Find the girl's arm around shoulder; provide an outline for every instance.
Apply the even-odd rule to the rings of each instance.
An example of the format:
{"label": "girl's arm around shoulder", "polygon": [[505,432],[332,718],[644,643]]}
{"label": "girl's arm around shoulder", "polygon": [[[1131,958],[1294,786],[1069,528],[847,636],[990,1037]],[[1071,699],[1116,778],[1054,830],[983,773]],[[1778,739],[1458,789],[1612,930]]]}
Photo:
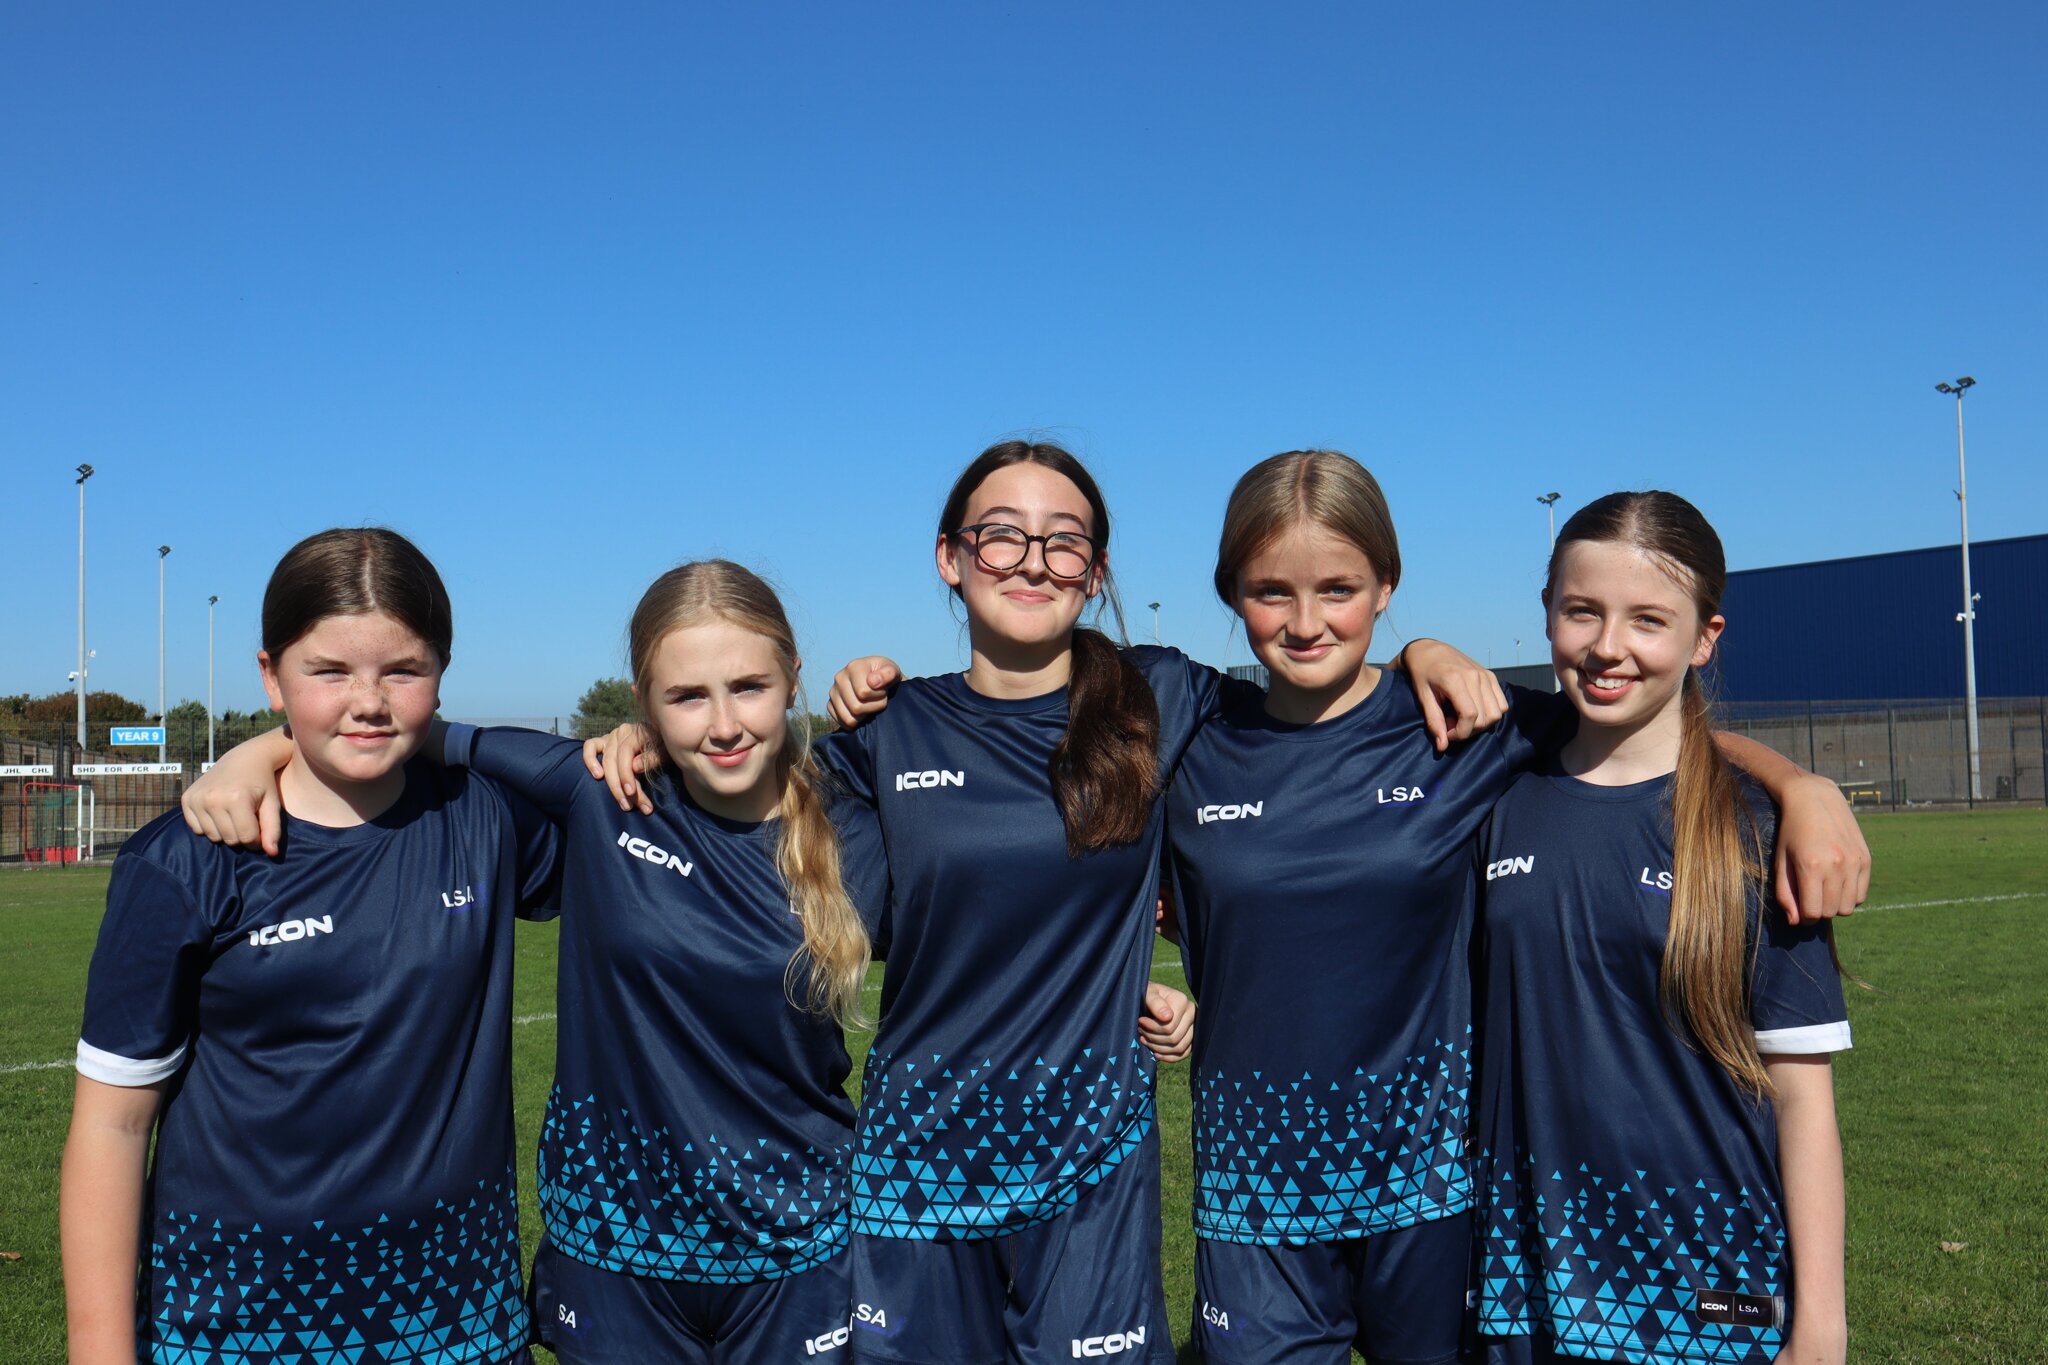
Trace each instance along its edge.
{"label": "girl's arm around shoulder", "polygon": [[256,736],[236,746],[180,796],[180,804],[185,824],[192,832],[216,843],[240,846],[256,845],[273,858],[279,854],[283,812],[277,774],[292,761],[294,745],[281,727]]}
{"label": "girl's arm around shoulder", "polygon": [[565,819],[576,801],[589,787],[581,760],[583,747],[571,738],[518,727],[483,727],[436,721],[426,750],[433,761],[451,767],[465,767],[507,787],[556,820]]}
{"label": "girl's arm around shoulder", "polygon": [[1714,737],[1721,754],[1768,792],[1780,811],[1773,857],[1773,877],[1777,900],[1790,923],[1848,915],[1867,898],[1872,858],[1850,806],[1835,783],[1805,770],[1768,747],[1746,737],[1718,731]]}
{"label": "girl's arm around shoulder", "polygon": [[1438,753],[1446,751],[1451,744],[1492,728],[1508,713],[1508,697],[1496,676],[1460,651],[1440,641],[1422,638],[1410,641],[1392,661],[1392,667],[1402,673],[1412,686]]}
{"label": "girl's arm around shoulder", "polygon": [[80,1075],[75,1079],[73,1115],[63,1154],[60,1181],[60,1230],[69,1355],[72,1365],[132,1365],[137,1359],[135,1336],[136,1284],[148,1149],[167,1082],[138,1086],[112,1085]]}
{"label": "girl's arm around shoulder", "polygon": [[1782,1365],[1842,1365],[1846,1358],[1847,1333],[1844,1284],[1845,1183],[1829,1056],[1824,1053],[1765,1055],[1765,1068],[1775,1092],[1780,1174],[1791,1263],[1793,1315],[1777,1360]]}

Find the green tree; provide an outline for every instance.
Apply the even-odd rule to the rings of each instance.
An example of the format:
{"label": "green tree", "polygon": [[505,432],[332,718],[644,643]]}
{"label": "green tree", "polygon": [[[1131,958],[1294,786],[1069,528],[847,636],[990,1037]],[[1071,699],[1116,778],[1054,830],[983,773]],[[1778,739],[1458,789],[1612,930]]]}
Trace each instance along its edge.
{"label": "green tree", "polygon": [[588,739],[603,735],[620,724],[637,718],[638,712],[629,681],[621,678],[601,678],[592,684],[579,700],[573,720],[573,735],[579,739]]}

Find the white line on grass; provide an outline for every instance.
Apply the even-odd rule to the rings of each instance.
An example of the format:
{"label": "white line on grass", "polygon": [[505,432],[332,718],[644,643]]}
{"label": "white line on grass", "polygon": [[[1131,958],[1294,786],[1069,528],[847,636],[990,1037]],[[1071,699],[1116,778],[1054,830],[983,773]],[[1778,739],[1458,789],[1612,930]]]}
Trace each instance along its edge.
{"label": "white line on grass", "polygon": [[1983,904],[2021,900],[2037,899],[2048,897],[2048,892],[2029,892],[1929,900],[1913,902],[1866,905],[1860,908],[1859,913],[1880,910],[1910,909]]}

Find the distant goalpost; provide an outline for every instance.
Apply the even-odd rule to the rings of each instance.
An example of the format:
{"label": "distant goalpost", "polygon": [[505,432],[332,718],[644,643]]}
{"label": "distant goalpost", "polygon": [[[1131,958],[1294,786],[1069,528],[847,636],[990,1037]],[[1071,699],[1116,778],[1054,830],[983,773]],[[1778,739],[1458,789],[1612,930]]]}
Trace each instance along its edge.
{"label": "distant goalpost", "polygon": [[19,779],[19,790],[11,812],[14,838],[10,841],[23,861],[33,863],[71,863],[91,861],[96,851],[96,796],[88,783],[54,781],[54,764],[10,764],[0,766],[0,779]]}

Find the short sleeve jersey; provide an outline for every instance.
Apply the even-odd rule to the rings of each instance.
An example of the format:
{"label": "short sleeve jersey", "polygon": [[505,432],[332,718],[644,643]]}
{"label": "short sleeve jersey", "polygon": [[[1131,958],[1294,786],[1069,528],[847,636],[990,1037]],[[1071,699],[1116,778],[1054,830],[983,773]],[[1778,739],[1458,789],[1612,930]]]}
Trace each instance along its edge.
{"label": "short sleeve jersey", "polygon": [[1354,1238],[1455,1214],[1473,1202],[1465,1157],[1472,1015],[1468,946],[1475,898],[1471,845],[1491,806],[1519,772],[1571,734],[1573,712],[1558,696],[1512,688],[1509,715],[1498,725],[1438,755],[1417,701],[1402,675],[1391,672],[1350,712],[1312,725],[1290,725],[1267,716],[1257,695],[1238,696],[1193,742],[1168,795],[1170,860],[1189,978],[1199,1001],[1193,1062],[1197,1232],[1209,1239],[1280,1246]]}
{"label": "short sleeve jersey", "polygon": [[[1523,776],[1498,805],[1483,838],[1480,1144],[1483,1150],[1483,1241],[1479,1312],[1484,1333],[1545,1337],[1566,1355],[1656,1363],[1709,1362],[1765,1365],[1776,1357],[1792,1305],[1774,1109],[1750,1099],[1712,1058],[1692,1049],[1659,1008],[1659,971],[1669,923],[1673,870],[1667,778],[1621,787],[1599,787],[1556,772]],[[1850,1046],[1843,995],[1824,926],[1789,927],[1760,886],[1752,886],[1747,909],[1753,1021],[1762,1053],[1823,1053]],[[1764,848],[1770,847],[1772,815],[1766,798],[1744,782]]]}
{"label": "short sleeve jersey", "polygon": [[[851,1067],[841,1031],[831,1018],[791,1004],[786,976],[804,935],[775,861],[779,824],[730,822],[696,806],[677,782],[650,782],[655,813],[620,812],[604,786],[588,778],[577,742],[523,730],[450,726],[447,753],[532,799],[564,833],[556,1072],[539,1144],[539,1193],[549,1238],[562,1253],[595,1267],[704,1284],[758,1282],[795,1274],[831,1259],[847,1242],[847,1172],[854,1112],[843,1088]],[[844,886],[870,921],[887,901],[887,873],[874,814],[856,801],[835,802]]]}
{"label": "short sleeve jersey", "polygon": [[[1131,844],[1070,858],[1047,766],[1069,720],[1065,689],[1023,700],[982,697],[957,674],[902,683],[885,712],[823,746],[877,805],[892,876],[891,935],[878,1036],[865,1068],[853,1178],[854,1231],[901,1238],[975,1239],[1005,1234],[1058,1216],[1142,1143],[1154,1118],[1154,1060],[1135,1040],[1150,971],[1163,818],[1155,801],[1143,837]],[[1172,649],[1141,647],[1125,653],[1144,673],[1159,703],[1162,779],[1220,695],[1221,678]]]}
{"label": "short sleeve jersey", "polygon": [[117,1086],[169,1082],[156,1136],[139,1310],[141,1355],[154,1362],[377,1360],[398,1364],[501,1361],[529,1339],[521,1276],[510,1083],[511,911],[548,899],[556,844],[546,821],[487,781],[413,761],[397,804],[358,827],[326,828],[286,816],[282,856],[216,846],[187,833],[175,811],[147,825],[118,854],[89,977],[77,1067],[83,1076]]}

